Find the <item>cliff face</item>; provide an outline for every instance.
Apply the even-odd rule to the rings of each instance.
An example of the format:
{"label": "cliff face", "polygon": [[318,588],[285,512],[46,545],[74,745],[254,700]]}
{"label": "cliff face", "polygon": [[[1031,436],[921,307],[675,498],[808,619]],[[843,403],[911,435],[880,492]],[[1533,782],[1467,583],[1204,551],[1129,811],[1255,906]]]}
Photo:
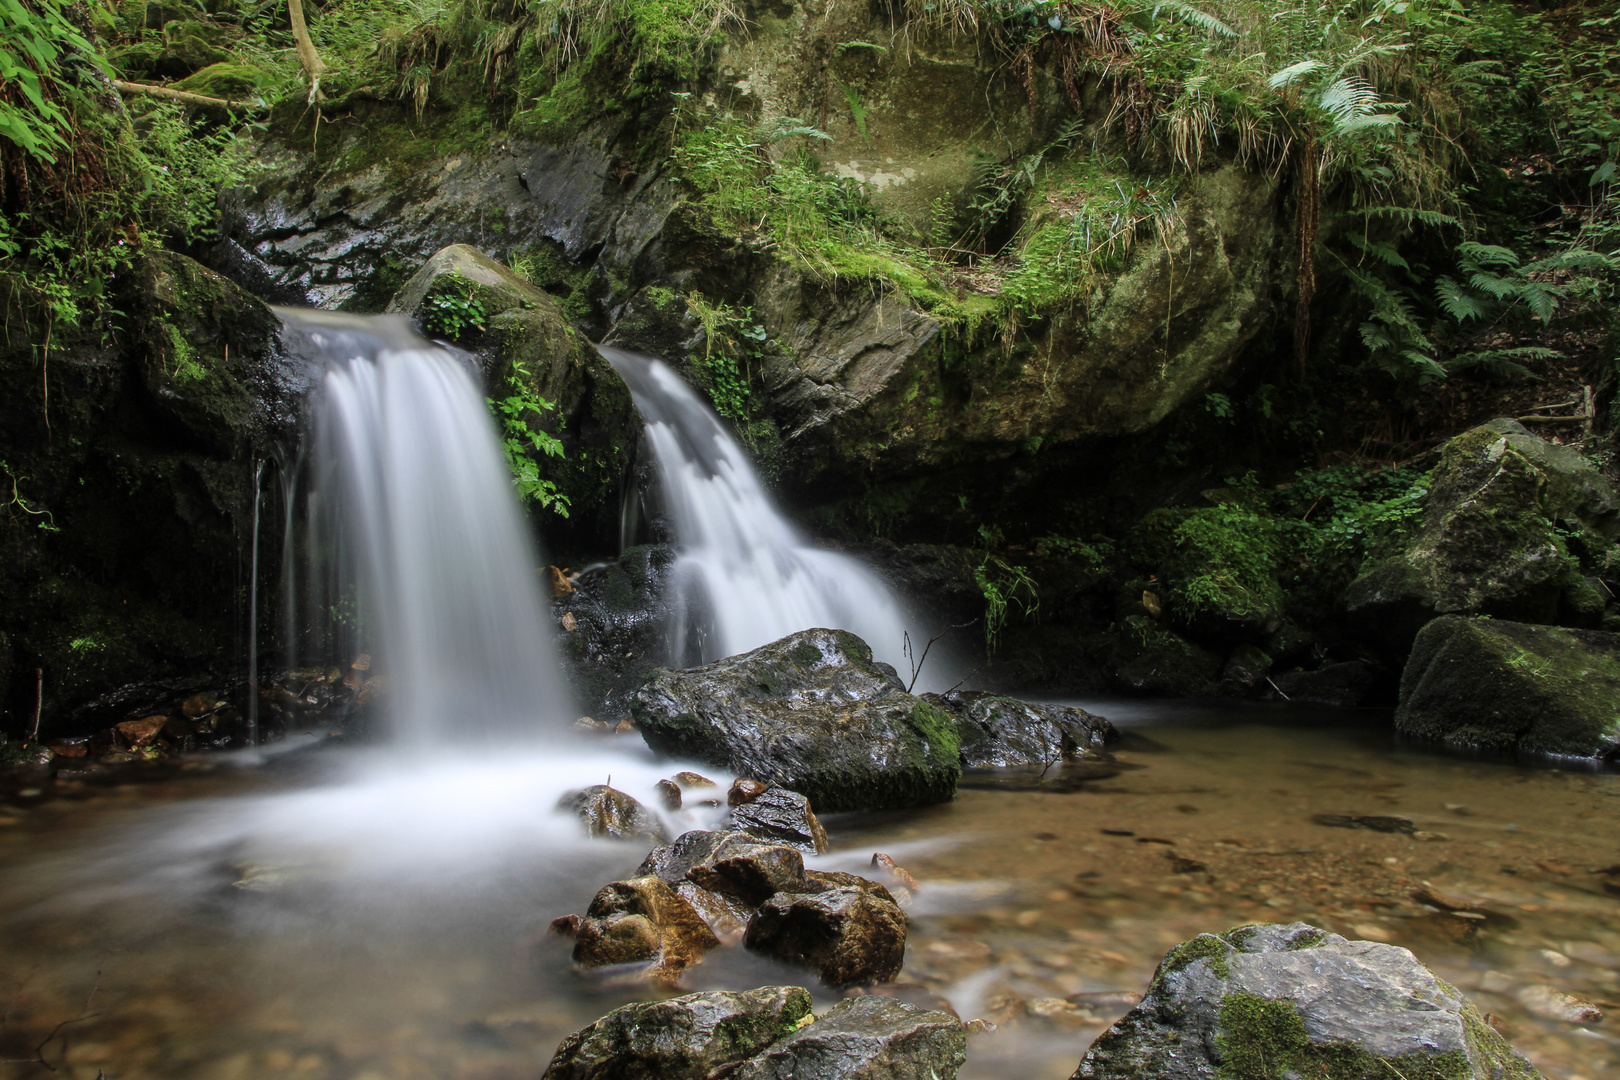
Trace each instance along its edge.
{"label": "cliff face", "polygon": [[[712,351],[715,334],[698,307],[743,312],[769,335],[749,367],[753,393],[744,421],[763,422],[780,483],[819,503],[856,484],[907,481],[944,466],[975,468],[1041,447],[1142,433],[1230,373],[1273,321],[1293,274],[1283,197],[1271,178],[1228,161],[1170,182],[1127,167],[1105,120],[1111,105],[1094,78],[1067,87],[1058,61],[1016,77],[969,36],[903,25],[864,2],[756,7],[746,28],[731,32],[686,93],[568,118],[554,143],[543,132],[507,130],[436,155],[378,155],[394,123],[374,107],[357,107],[354,123],[330,125],[318,154],[292,139],[267,157],[256,185],[233,204],[233,240],[280,294],[303,294],[312,303],[374,310],[438,248],[465,242],[499,259],[543,258],[538,275],[588,333],[677,362]],[[991,223],[1003,231],[1039,225],[1116,230],[1108,260],[1056,269],[1073,279],[1057,302],[1005,303],[1019,268],[985,259],[972,273],[952,271],[907,292],[861,271],[860,252],[806,257],[767,231],[721,215],[690,182],[682,132],[722,117],[780,162],[807,149],[824,179],[859,182],[889,233],[914,236],[917,250],[948,241],[1008,170],[1025,168],[1034,179],[1022,210]],[[1124,209],[1113,219],[1084,217],[1087,208],[1148,196],[1158,199],[1152,221]],[[770,142],[769,130],[815,131]]]}

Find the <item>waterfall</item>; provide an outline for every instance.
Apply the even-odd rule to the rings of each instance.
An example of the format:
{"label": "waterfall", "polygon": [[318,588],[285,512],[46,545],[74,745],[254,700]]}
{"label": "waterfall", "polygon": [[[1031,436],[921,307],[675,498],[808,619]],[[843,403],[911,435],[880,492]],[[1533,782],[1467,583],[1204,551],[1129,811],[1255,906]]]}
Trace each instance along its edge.
{"label": "waterfall", "polygon": [[402,318],[280,309],[288,349],[319,369],[302,511],[308,574],[301,610],[325,619],[324,649],[288,649],[345,660],[365,654],[374,659],[357,675],[376,684],[400,742],[424,746],[471,736],[517,737],[561,729],[574,712],[547,633],[536,569],[540,562],[513,489],[475,365],[469,359],[420,339]]}
{"label": "waterfall", "polygon": [[[899,601],[877,575],[855,558],[812,546],[775,506],[746,453],[712,409],[671,368],[657,360],[605,346],[598,349],[625,380],[646,425],[646,437],[658,466],[664,506],[674,528],[677,550],[672,576],[674,620],[671,649],[673,663],[691,665],[746,651],[802,629],[824,627],[849,630],[867,641],[877,658],[909,673],[902,645],[909,623]],[[918,690],[941,678],[936,659],[924,670]],[[909,627],[911,639],[920,653],[928,635]]]}

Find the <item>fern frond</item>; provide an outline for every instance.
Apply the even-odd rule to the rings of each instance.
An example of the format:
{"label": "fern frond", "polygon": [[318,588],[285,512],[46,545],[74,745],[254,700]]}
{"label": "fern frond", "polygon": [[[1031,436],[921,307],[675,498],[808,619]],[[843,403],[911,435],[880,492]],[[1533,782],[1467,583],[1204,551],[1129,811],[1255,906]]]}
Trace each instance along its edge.
{"label": "fern frond", "polygon": [[1278,90],[1288,87],[1311,73],[1318,70],[1323,66],[1319,60],[1307,59],[1289,66],[1271,75],[1267,81],[1270,88],[1274,90]]}
{"label": "fern frond", "polygon": [[1550,323],[1559,306],[1559,302],[1566,291],[1557,286],[1531,280],[1521,284],[1517,296],[1529,309],[1533,317],[1545,324]]}
{"label": "fern frond", "polygon": [[1462,222],[1455,217],[1441,212],[1411,207],[1388,205],[1381,205],[1354,209],[1349,212],[1354,215],[1378,218],[1383,218],[1438,227],[1448,226],[1462,229]]}
{"label": "fern frond", "polygon": [[1518,268],[1520,261],[1518,255],[1508,248],[1495,245],[1488,245],[1470,241],[1466,241],[1458,245],[1459,261],[1466,267],[1492,267]]}
{"label": "fern frond", "polygon": [[1437,279],[1435,286],[1437,297],[1443,310],[1455,320],[1460,323],[1473,319],[1483,318],[1487,313],[1487,309],[1480,299],[1451,277],[1443,276]]}
{"label": "fern frond", "polygon": [[1469,273],[1468,284],[1469,288],[1482,292],[1498,300],[1510,300],[1520,298],[1526,285],[1522,279],[1490,273],[1482,270],[1476,270]]}
{"label": "fern frond", "polygon": [[1379,95],[1366,79],[1359,75],[1347,75],[1330,84],[1319,94],[1318,105],[1332,117],[1336,123],[1342,123],[1354,117],[1369,114],[1376,108],[1380,101]]}
{"label": "fern frond", "polygon": [[1151,8],[1155,16],[1159,11],[1167,12],[1176,18],[1203,31],[1212,37],[1237,38],[1239,32],[1215,16],[1181,0],[1153,0],[1153,3],[1139,5],[1140,8]]}
{"label": "fern frond", "polygon": [[1365,253],[1372,256],[1387,265],[1410,271],[1410,265],[1393,246],[1376,241],[1365,239],[1359,235],[1352,233],[1347,236],[1350,243]]}

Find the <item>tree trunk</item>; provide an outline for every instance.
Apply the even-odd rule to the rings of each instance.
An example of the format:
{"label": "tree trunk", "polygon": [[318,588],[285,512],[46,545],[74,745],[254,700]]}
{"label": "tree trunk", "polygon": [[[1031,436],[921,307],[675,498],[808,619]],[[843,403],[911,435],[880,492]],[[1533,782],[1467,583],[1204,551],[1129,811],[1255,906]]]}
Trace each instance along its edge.
{"label": "tree trunk", "polygon": [[302,0],[288,0],[289,17],[301,65],[313,84],[318,84],[319,77],[328,69],[320,57],[310,37],[303,13]]}
{"label": "tree trunk", "polygon": [[225,109],[240,112],[260,112],[267,107],[261,103],[218,98],[177,90],[167,87],[113,80],[112,85],[121,93],[128,95],[145,95],[199,107]]}

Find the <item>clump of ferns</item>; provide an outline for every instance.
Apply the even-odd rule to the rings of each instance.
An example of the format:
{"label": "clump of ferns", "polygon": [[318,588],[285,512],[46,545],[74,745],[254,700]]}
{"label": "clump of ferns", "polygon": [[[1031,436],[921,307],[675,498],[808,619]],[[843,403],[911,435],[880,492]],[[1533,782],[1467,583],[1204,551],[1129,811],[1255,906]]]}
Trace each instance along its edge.
{"label": "clump of ferns", "polygon": [[385,93],[398,100],[410,102],[419,120],[430,99],[434,79],[447,71],[459,52],[456,36],[450,27],[437,20],[428,20],[403,29],[392,29],[384,33],[378,48],[378,59],[384,69],[395,72]]}

